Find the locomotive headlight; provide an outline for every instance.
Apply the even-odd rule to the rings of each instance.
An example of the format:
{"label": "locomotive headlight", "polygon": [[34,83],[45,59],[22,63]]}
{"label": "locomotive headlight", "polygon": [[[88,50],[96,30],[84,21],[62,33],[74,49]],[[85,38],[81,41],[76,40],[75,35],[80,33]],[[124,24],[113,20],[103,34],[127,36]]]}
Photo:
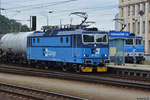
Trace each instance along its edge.
{"label": "locomotive headlight", "polygon": [[106,57],[107,57],[107,54],[104,54],[101,56]]}
{"label": "locomotive headlight", "polygon": [[104,61],[100,61],[100,64],[104,63],[102,62]]}
{"label": "locomotive headlight", "polygon": [[87,54],[82,55],[85,57],[86,57],[90,56]]}

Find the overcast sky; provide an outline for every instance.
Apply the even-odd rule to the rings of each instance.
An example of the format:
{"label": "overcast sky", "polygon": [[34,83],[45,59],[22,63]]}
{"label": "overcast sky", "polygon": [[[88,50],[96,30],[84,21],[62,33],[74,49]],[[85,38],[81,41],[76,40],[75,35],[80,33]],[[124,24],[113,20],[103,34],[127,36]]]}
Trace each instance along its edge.
{"label": "overcast sky", "polygon": [[[97,23],[95,24],[99,29],[104,30],[113,30],[114,28],[114,20],[113,22],[114,17],[118,11],[118,1],[120,0],[1,0],[1,4],[2,8],[7,9],[4,11],[2,11],[2,14],[9,18],[13,19],[22,20],[29,20],[30,16],[37,16],[37,23],[38,31],[43,25],[47,25],[47,15],[49,18],[49,24],[54,25],[58,25],[60,22],[61,19],[62,24],[70,24],[70,21],[72,17],[72,22],[73,24],[77,24],[80,23],[81,19],[81,18],[74,16],[69,16],[70,13],[75,12],[87,12],[89,21],[94,21]],[[21,22],[21,23],[29,25],[29,21],[18,21]],[[48,13],[49,11],[53,11],[53,13],[49,14]],[[69,1],[71,2],[66,2]]]}

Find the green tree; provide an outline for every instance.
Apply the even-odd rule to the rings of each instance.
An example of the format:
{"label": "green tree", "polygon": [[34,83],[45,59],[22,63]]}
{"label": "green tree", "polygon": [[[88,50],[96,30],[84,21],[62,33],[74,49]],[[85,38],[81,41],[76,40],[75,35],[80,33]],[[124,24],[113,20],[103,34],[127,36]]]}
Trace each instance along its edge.
{"label": "green tree", "polygon": [[9,19],[3,16],[0,16],[0,34],[5,33],[11,32],[11,28]]}
{"label": "green tree", "polygon": [[27,25],[23,25],[15,20],[10,20],[4,16],[0,15],[0,34],[3,34],[11,32],[25,32],[30,31],[30,30]]}
{"label": "green tree", "polygon": [[21,28],[21,32],[26,32],[30,31],[30,30],[27,25],[22,25]]}

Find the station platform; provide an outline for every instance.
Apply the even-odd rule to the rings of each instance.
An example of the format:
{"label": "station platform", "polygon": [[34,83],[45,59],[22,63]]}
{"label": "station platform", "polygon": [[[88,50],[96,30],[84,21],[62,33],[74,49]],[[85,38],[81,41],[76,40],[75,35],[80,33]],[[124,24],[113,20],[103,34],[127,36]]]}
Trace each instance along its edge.
{"label": "station platform", "polygon": [[150,65],[134,64],[130,64],[120,65],[115,65],[110,63],[110,64],[107,65],[108,69],[110,68],[119,69],[123,69],[134,70],[138,70],[141,71],[139,70],[144,71],[150,71]]}

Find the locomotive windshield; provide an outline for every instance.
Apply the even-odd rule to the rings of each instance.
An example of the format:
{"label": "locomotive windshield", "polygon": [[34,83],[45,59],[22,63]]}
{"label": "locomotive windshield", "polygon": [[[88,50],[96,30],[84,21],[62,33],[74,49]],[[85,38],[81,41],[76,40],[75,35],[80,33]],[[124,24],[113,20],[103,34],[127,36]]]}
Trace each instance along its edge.
{"label": "locomotive windshield", "polygon": [[[132,39],[127,39],[126,41],[126,45],[133,45],[134,44],[134,40]],[[142,45],[142,39],[138,38],[136,40],[136,45]]]}
{"label": "locomotive windshield", "polygon": [[83,41],[87,43],[94,43],[94,35],[83,35]]}
{"label": "locomotive windshield", "polygon": [[105,34],[100,34],[96,35],[96,42],[100,43],[103,42],[107,42],[107,35]]}
{"label": "locomotive windshield", "polygon": [[142,43],[142,39],[136,39],[136,45],[141,45]]}
{"label": "locomotive windshield", "polygon": [[83,43],[107,43],[107,34],[85,34],[87,35],[83,35]]}
{"label": "locomotive windshield", "polygon": [[126,41],[126,45],[133,45],[133,39],[127,39]]}

